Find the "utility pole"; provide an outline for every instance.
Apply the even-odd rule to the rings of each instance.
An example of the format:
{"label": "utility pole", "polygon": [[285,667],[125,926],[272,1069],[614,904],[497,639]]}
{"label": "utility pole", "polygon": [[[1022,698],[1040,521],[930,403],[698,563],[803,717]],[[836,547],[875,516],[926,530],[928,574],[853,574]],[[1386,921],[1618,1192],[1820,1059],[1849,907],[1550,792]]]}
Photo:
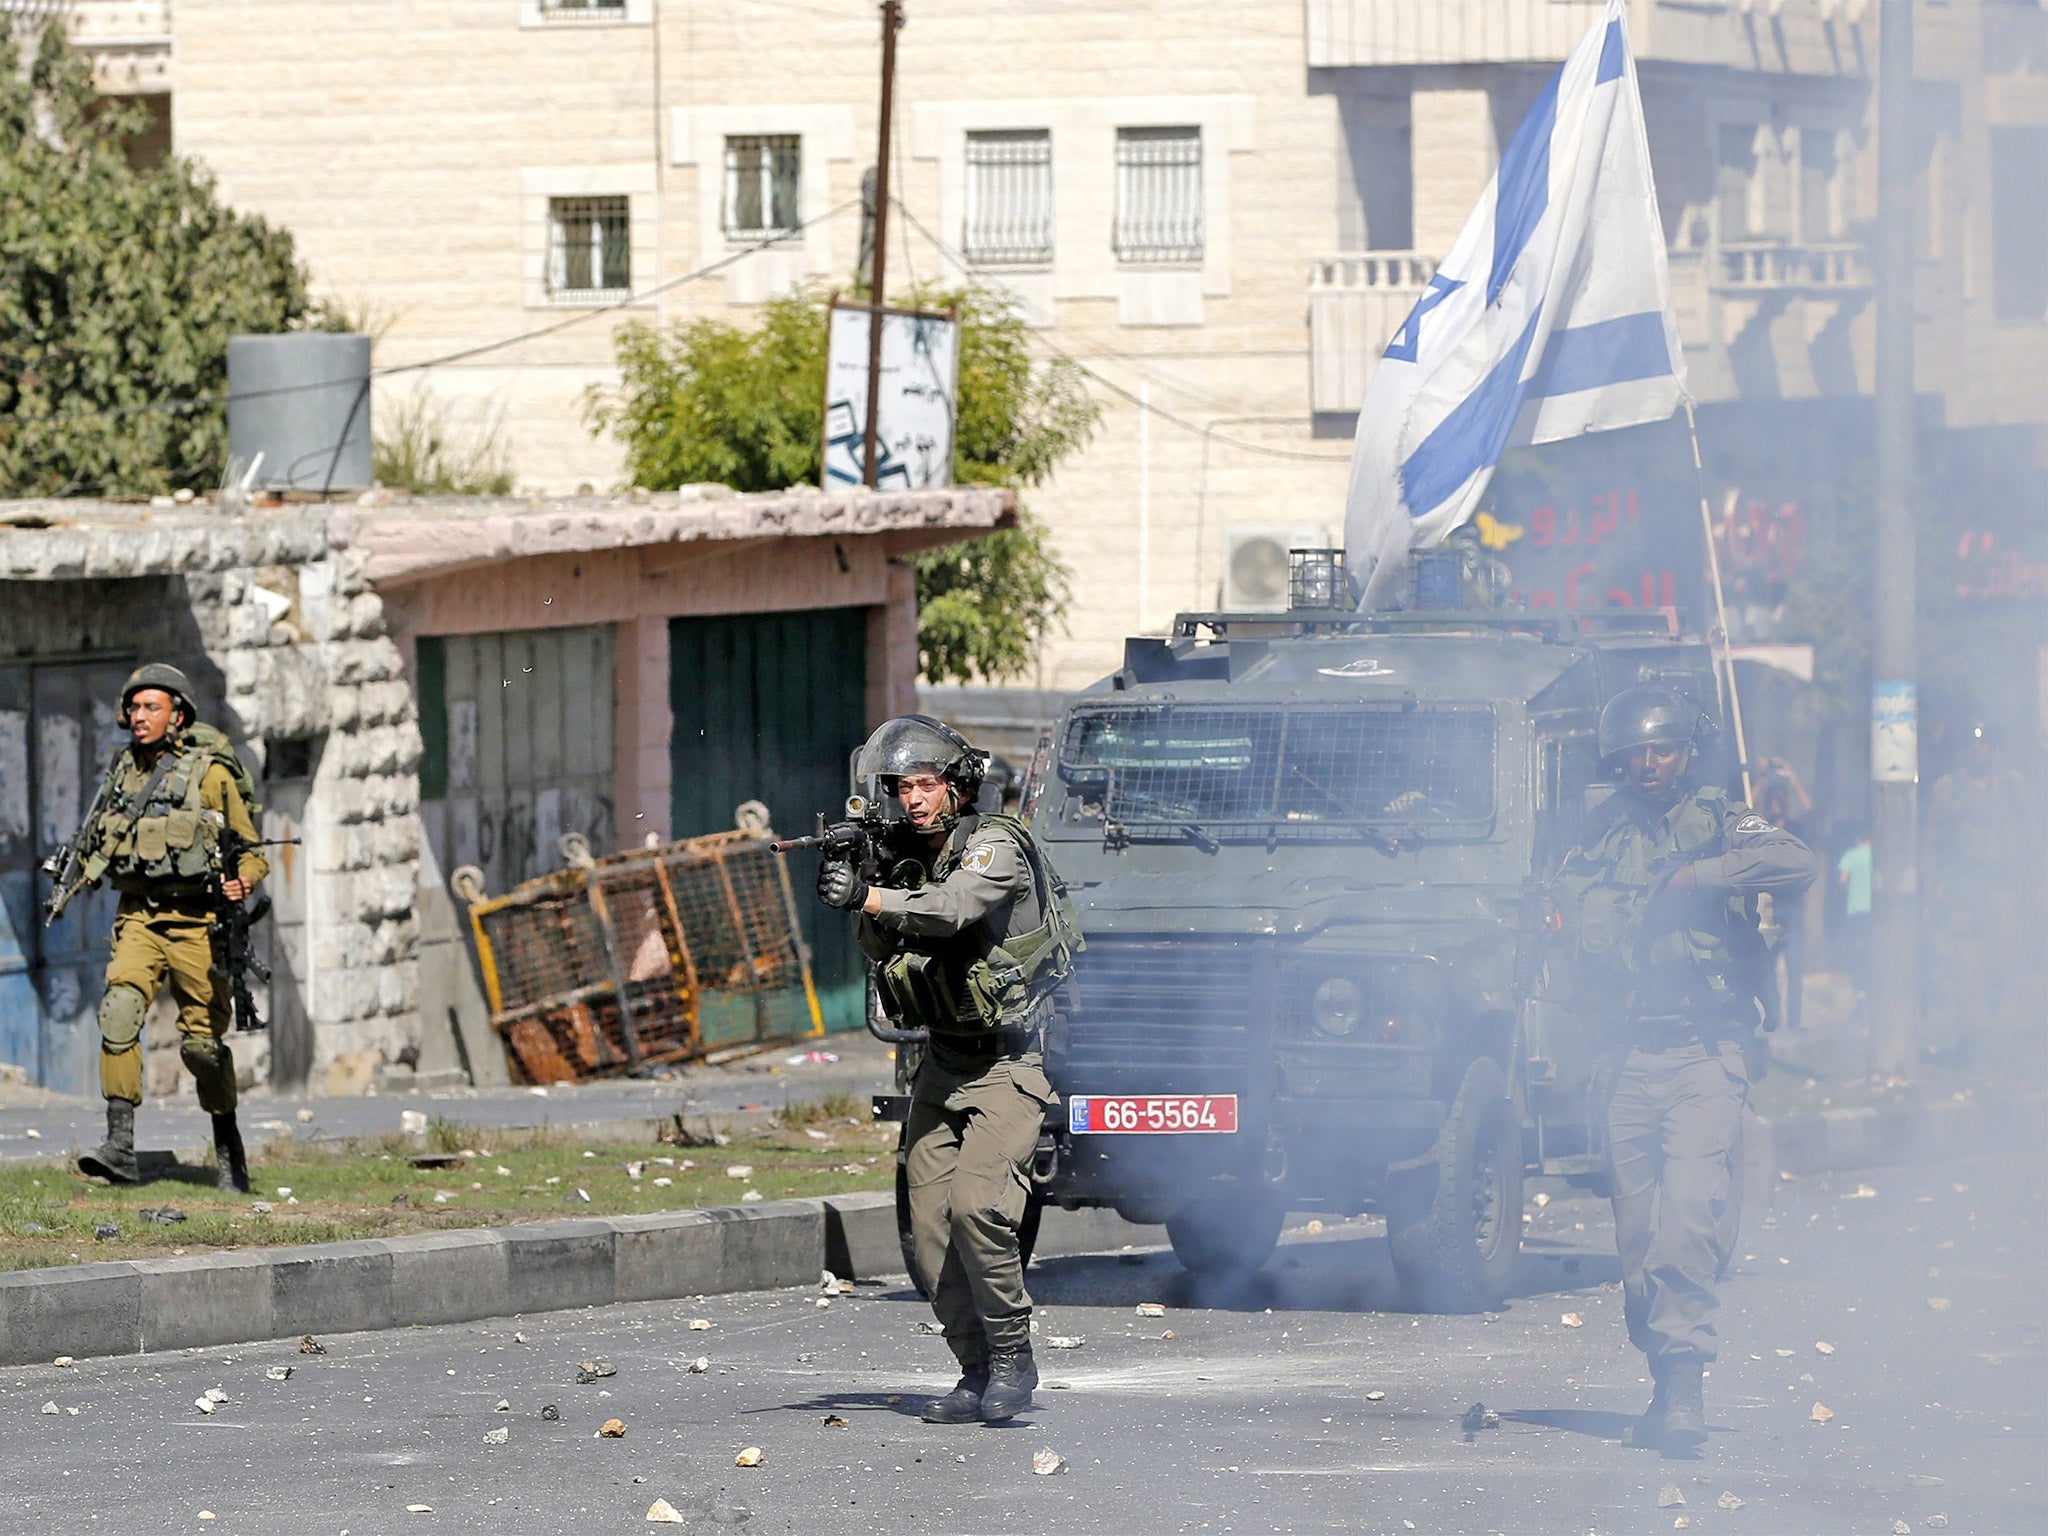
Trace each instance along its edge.
{"label": "utility pole", "polygon": [[1917,614],[1913,513],[1915,406],[1914,388],[1915,138],[1913,123],[1911,0],[1892,0],[1878,8],[1881,19],[1879,99],[1879,199],[1876,245],[1876,563],[1873,620],[1872,776],[1874,885],[1873,1066],[1883,1073],[1906,1073],[1915,1061],[1918,997]]}
{"label": "utility pole", "polygon": [[863,434],[863,483],[871,489],[877,486],[878,454],[878,424],[889,201],[889,182],[896,34],[902,24],[900,0],[886,0],[881,7],[883,29],[877,165],[875,171],[875,201],[866,400]]}

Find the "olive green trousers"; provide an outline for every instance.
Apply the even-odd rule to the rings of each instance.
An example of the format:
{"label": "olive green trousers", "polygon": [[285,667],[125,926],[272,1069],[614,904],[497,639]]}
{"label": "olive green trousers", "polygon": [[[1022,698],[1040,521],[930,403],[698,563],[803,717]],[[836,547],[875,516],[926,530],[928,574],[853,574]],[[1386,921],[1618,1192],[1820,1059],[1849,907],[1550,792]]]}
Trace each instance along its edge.
{"label": "olive green trousers", "polygon": [[1743,1109],[1747,1098],[1747,1077],[1741,1042],[1733,1037],[1694,1041],[1659,1050],[1629,1049],[1618,1063],[1607,1113],[1612,1171],[1612,1202],[1630,1340],[1655,1364],[1685,1355],[1711,1362],[1717,1356],[1718,1272],[1735,1235]]}
{"label": "olive green trousers", "polygon": [[199,1106],[210,1114],[230,1112],[237,1104],[235,1069],[227,1038],[231,1021],[226,978],[214,969],[211,915],[152,909],[124,902],[116,917],[106,983],[110,996],[116,988],[129,988],[140,997],[102,1004],[100,1075],[103,1097],[140,1104],[143,1096],[143,1054],[140,1021],[166,981],[178,1005],[177,1028],[182,1038],[180,1056],[194,1076]]}
{"label": "olive green trousers", "polygon": [[977,1072],[950,1071],[928,1058],[918,1071],[906,1133],[906,1167],[916,1280],[928,1294],[949,1345],[964,1367],[980,1367],[992,1350],[1028,1346],[1032,1303],[1024,1284],[1018,1233],[1029,1193],[1029,1169],[1046,1106],[1055,1098],[1036,1053],[999,1059]]}

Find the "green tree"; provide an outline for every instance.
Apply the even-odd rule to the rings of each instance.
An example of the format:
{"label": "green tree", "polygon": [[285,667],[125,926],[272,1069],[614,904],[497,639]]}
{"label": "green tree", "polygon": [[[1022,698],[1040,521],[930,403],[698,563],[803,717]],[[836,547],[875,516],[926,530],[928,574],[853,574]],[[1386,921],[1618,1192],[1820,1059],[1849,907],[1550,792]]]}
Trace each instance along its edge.
{"label": "green tree", "polygon": [[[622,327],[616,338],[621,384],[586,394],[586,418],[593,432],[610,432],[625,448],[632,483],[656,490],[712,481],[749,492],[818,483],[821,466],[827,299],[813,289],[773,299],[751,331],[703,318],[660,331],[639,321]],[[1071,362],[1034,363],[1027,350],[1025,322],[1012,306],[978,291],[927,289],[912,300],[922,308],[959,310],[962,326],[954,463],[955,481],[1029,488],[1040,484],[1094,433],[1100,414]],[[1014,677],[1025,669],[1039,640],[1066,609],[1068,583],[1044,527],[1020,504],[1016,527],[917,556],[920,663],[927,678],[966,682]]]}
{"label": "green tree", "polygon": [[27,71],[22,68],[21,23],[0,23],[0,495],[146,495],[218,484],[226,453],[225,409],[218,403],[165,411],[157,402],[223,396],[229,335],[283,331],[308,318],[307,282],[289,234],[220,204],[207,173],[177,157],[151,169],[130,167],[125,146],[145,121],[136,108],[95,97],[88,64],[54,25],[43,28]]}

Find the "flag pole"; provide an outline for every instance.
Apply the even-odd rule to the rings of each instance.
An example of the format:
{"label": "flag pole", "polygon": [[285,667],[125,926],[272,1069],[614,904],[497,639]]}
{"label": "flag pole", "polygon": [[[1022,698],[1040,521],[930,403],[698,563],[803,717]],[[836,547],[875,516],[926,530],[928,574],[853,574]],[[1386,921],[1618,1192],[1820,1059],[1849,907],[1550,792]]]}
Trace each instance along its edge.
{"label": "flag pole", "polygon": [[1724,589],[1715,541],[1712,517],[1706,488],[1693,401],[1688,397],[1684,403],[1699,499],[1700,511],[1716,615],[1717,639],[1714,646],[1716,688],[1724,715],[1732,724],[1745,803],[1752,802],[1749,762],[1740,698],[1729,649]]}

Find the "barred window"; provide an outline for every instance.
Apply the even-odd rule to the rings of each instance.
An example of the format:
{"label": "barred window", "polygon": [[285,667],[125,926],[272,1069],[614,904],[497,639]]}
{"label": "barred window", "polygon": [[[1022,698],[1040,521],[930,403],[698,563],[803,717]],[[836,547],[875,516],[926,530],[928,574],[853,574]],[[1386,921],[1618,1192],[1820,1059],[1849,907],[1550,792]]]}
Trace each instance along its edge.
{"label": "barred window", "polygon": [[969,262],[978,265],[1043,264],[1053,256],[1053,183],[1049,129],[969,132],[966,144],[966,223],[962,247]]}
{"label": "barred window", "polygon": [[555,198],[550,200],[550,252],[548,272],[548,295],[555,298],[611,297],[631,290],[629,202],[626,196]]}
{"label": "barred window", "polygon": [[731,237],[758,239],[794,233],[800,224],[800,135],[751,135],[726,138],[724,232]]}
{"label": "barred window", "polygon": [[1176,128],[1122,128],[1117,133],[1117,203],[1114,247],[1118,260],[1129,263],[1196,263],[1204,257],[1201,130],[1197,127]]}
{"label": "barred window", "polygon": [[552,20],[614,20],[626,10],[626,0],[541,0],[541,9],[544,16]]}

